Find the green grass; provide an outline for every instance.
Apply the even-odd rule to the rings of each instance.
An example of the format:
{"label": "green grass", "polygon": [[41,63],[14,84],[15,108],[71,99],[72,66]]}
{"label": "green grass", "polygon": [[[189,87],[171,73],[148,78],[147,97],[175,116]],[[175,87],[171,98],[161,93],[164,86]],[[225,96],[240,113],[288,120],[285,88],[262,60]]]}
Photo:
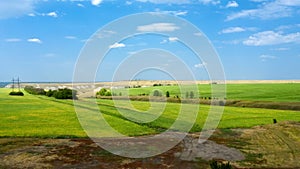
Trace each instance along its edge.
{"label": "green grass", "polygon": [[72,105],[72,100],[64,101],[62,103],[56,102],[54,98],[51,98],[31,95],[25,92],[24,91],[25,96],[9,96],[8,94],[10,90],[6,89],[0,89],[0,136],[3,137],[63,137],[84,137],[86,136],[81,127],[74,112],[74,108]]}
{"label": "green grass", "polygon": [[[58,100],[44,96],[40,96],[30,95],[25,92],[25,96],[9,96],[10,89],[0,89],[0,137],[63,137],[86,137],[85,133],[81,127],[74,109],[72,100]],[[131,101],[132,107],[124,101],[119,101],[120,104],[116,107],[112,100],[102,100],[97,100],[101,111],[107,122],[120,133],[131,136],[136,135],[144,135],[157,133],[168,129],[174,122],[181,107],[181,104],[171,103],[167,103],[165,109],[161,114],[155,109],[149,112],[143,112],[150,108],[149,102],[143,102]],[[294,121],[300,121],[300,112],[296,111],[276,110],[252,108],[226,107],[221,121],[218,128],[247,128],[252,126],[272,123],[274,117],[279,121],[291,120]],[[205,105],[201,105],[196,120],[196,124],[192,127],[192,132],[200,131],[206,119],[210,107]],[[192,117],[189,113],[193,110],[197,109],[197,105],[185,104],[184,115],[180,123],[182,125],[189,124]],[[126,115],[135,120],[129,120],[117,111],[117,108],[121,109]],[[148,117],[154,120],[147,123],[142,123],[140,119],[147,119]],[[89,113],[89,106],[83,106],[82,109]],[[154,105],[160,106],[165,103],[155,102]],[[180,129],[180,125],[173,128],[175,130]]]}
{"label": "green grass", "polygon": [[[224,113],[220,122],[218,128],[247,128],[252,127],[258,125],[269,124],[273,123],[274,117],[278,121],[300,121],[300,111],[275,110],[269,109],[251,108],[229,107],[225,107]],[[153,128],[159,130],[169,128],[173,123],[177,117],[178,112],[180,108],[180,104],[172,103],[167,103],[166,108],[162,115],[154,121],[147,124],[150,128]],[[205,105],[201,105],[199,111],[195,124],[191,131],[196,132],[201,131],[202,128],[208,114],[210,106]],[[133,111],[140,111],[141,114],[147,108],[149,108],[149,102],[140,102],[132,101],[133,106],[135,110],[129,105],[125,103],[119,107],[129,110],[128,113],[130,113]],[[114,104],[112,100],[98,100],[99,105],[101,110],[105,110],[109,107],[114,107]],[[189,112],[188,109],[192,110],[196,108],[196,105],[185,105],[189,107],[188,108],[185,116],[189,116]],[[116,108],[112,109],[111,108],[111,112],[117,113]],[[139,105],[142,109],[138,108],[134,105]],[[157,105],[164,103],[153,103]]]}
{"label": "green grass", "polygon": [[[226,84],[227,90],[227,99],[234,100],[238,100],[261,101],[265,101],[288,102],[300,102],[300,83],[288,83],[284,84]],[[164,92],[169,91],[172,97],[177,95],[180,96],[180,91],[178,86],[157,86],[155,87],[137,88],[133,88],[129,89],[129,95],[134,96],[145,93],[145,94],[149,94],[153,92],[153,90],[158,89]],[[206,84],[198,85],[199,91],[201,97],[211,97],[211,85]],[[127,93],[124,91],[128,89],[120,89],[112,91],[118,94],[118,92]]]}

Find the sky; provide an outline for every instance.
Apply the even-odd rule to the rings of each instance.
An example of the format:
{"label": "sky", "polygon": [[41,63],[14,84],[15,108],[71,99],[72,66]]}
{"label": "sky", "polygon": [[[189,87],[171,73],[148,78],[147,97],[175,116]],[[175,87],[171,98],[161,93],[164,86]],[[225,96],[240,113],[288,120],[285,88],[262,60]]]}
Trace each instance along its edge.
{"label": "sky", "polygon": [[[207,38],[218,54],[227,80],[283,80],[300,79],[300,0],[294,0],[165,0],[129,0],[125,1],[115,0],[10,0],[0,2],[0,81],[4,82],[19,77],[22,81],[51,82],[68,82],[72,81],[75,67],[81,52],[96,32],[110,23],[128,15],[148,12],[175,16],[196,26]],[[111,81],[119,65],[131,57],[145,57],[144,61],[149,63],[161,55],[161,64],[166,66],[171,64],[172,59],[164,59],[176,54],[176,59],[183,63],[198,81],[210,79],[206,69],[211,63],[199,58],[187,47],[183,45],[178,37],[166,36],[155,34],[140,34],[108,45],[109,51],[99,66],[95,76],[97,81]],[[133,75],[129,78],[142,80],[157,79],[175,79],[172,75],[158,70],[150,69]],[[173,25],[169,21],[149,24],[148,27],[137,26],[137,31],[142,32],[146,30],[162,31],[170,33],[180,29],[180,25]],[[119,33],[118,32],[106,30],[105,36]],[[151,53],[146,49],[162,49]],[[130,23],[128,25],[120,26],[119,29],[125,29]],[[189,80],[179,76],[177,80]]]}

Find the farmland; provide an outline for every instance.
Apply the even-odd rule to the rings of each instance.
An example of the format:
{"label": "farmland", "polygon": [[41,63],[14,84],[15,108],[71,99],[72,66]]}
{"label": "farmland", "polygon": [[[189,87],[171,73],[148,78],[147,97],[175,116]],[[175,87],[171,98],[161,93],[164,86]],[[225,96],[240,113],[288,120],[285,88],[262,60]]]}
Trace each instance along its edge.
{"label": "farmland", "polygon": [[[93,144],[89,139],[79,123],[75,110],[73,100],[59,100],[51,97],[36,95],[31,95],[25,92],[25,96],[9,96],[10,89],[0,88],[0,167],[13,166],[20,168],[27,165],[30,169],[38,166],[51,167],[66,164],[71,167],[82,166],[94,166],[88,163],[93,158],[100,167],[104,164],[110,166],[113,161],[118,161],[115,167],[148,167],[144,164],[153,167],[160,167],[166,164],[174,167],[178,166],[194,168],[207,168],[209,164],[204,160],[193,162],[184,162],[172,154],[184,151],[184,142],[162,155],[147,159],[147,162],[119,157],[113,155],[100,148],[95,149]],[[244,153],[246,159],[232,164],[241,168],[246,167],[296,167],[300,165],[297,159],[300,153],[299,144],[299,128],[300,116],[299,111],[288,110],[225,106],[218,128],[210,140],[238,149]],[[182,106],[178,103],[166,102],[156,102],[150,103],[146,101],[130,101],[130,105],[124,100],[115,101],[107,99],[96,99],[96,103],[104,118],[113,129],[127,136],[147,136],[160,133],[170,128],[175,121]],[[256,102],[265,101],[276,103],[299,103],[299,84],[231,84],[226,86],[228,91],[227,100],[240,100]],[[204,124],[210,109],[210,105],[183,104],[185,108],[183,113],[187,120],[183,119],[182,123],[192,123],[188,120],[193,110],[197,110],[197,116],[190,131],[191,135],[198,135]],[[130,88],[130,95],[134,96],[144,93],[150,94],[156,89],[170,92],[172,97],[178,94],[177,86],[157,86],[145,88]],[[209,96],[210,85],[199,85],[201,96]],[[92,108],[84,104],[81,109],[86,110],[87,116]],[[145,117],[154,118],[147,123],[141,122]],[[166,106],[160,114],[155,108]],[[157,164],[150,161],[160,161],[164,164]],[[273,148],[276,143],[281,145],[277,148]],[[273,124],[273,119],[277,120],[278,124]],[[287,156],[291,157],[281,162]],[[147,111],[153,107],[154,111]],[[92,98],[83,98],[87,101]],[[117,91],[122,92],[123,88]]]}
{"label": "farmland", "polygon": [[[74,109],[72,100],[58,100],[44,96],[38,96],[26,94],[24,97],[15,97],[6,95],[10,91],[7,89],[0,89],[0,106],[1,112],[0,116],[1,121],[0,132],[0,137],[86,137],[86,136],[79,123]],[[172,103],[167,103],[166,107],[161,116],[157,119],[149,123],[135,123],[128,119],[124,118],[118,113],[117,108],[125,109],[129,112],[141,113],[149,108],[149,102],[131,101],[135,110],[119,100],[121,107],[115,107],[114,102],[110,100],[106,100],[98,99],[97,102],[101,111],[104,115],[106,119],[116,130],[120,130],[124,135],[138,135],[153,134],[168,128],[174,121],[180,108],[180,104]],[[221,128],[248,128],[257,125],[268,124],[272,123],[274,118],[280,121],[292,120],[295,121],[300,121],[300,115],[298,111],[284,110],[278,110],[254,108],[225,107],[223,115],[218,127]],[[201,105],[198,114],[196,121],[191,131],[196,132],[201,131],[203,125],[208,113],[210,106],[205,105]],[[189,105],[190,110],[195,109],[195,105]],[[158,106],[164,103],[154,103]]]}
{"label": "farmland", "polygon": [[[300,83],[283,83],[285,84],[271,83],[267,84],[263,83],[259,84],[227,84],[226,87],[227,89],[226,94],[226,98],[230,100],[237,100],[260,101],[265,101],[286,102],[300,102],[300,95],[296,93],[300,93]],[[175,85],[169,86],[158,86],[142,88],[130,88],[128,93],[132,96],[136,96],[144,93],[150,95],[156,88],[164,92],[169,91],[171,96],[176,96],[176,95],[180,96],[180,92],[179,87]],[[200,97],[211,97],[211,84],[201,84],[198,85]],[[113,90],[117,93],[121,92],[126,93],[123,91],[128,89],[119,89],[117,90]]]}

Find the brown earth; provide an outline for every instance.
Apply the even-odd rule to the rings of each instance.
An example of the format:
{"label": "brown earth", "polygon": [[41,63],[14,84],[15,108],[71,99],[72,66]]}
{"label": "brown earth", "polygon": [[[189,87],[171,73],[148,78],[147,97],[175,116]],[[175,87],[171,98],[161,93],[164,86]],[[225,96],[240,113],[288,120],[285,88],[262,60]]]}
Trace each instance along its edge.
{"label": "brown earth", "polygon": [[163,154],[151,158],[135,159],[126,158],[114,155],[99,147],[91,140],[86,138],[70,139],[50,139],[28,138],[0,138],[0,168],[101,168],[105,169],[124,168],[188,168],[209,168],[209,160],[214,159],[221,161],[230,161],[234,168],[268,168],[293,169],[300,168],[300,122],[281,122],[283,123],[261,126],[257,126],[250,129],[226,129],[216,130],[213,136],[208,141],[203,144],[198,144],[198,137],[199,133],[190,134],[180,144]]}

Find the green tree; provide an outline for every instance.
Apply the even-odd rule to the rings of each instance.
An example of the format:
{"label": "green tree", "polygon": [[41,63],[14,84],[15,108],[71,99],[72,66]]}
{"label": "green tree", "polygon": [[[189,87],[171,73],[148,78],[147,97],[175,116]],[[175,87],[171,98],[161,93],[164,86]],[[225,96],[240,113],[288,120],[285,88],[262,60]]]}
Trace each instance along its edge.
{"label": "green tree", "polygon": [[194,97],[194,92],[192,90],[190,93],[190,98],[193,99]]}
{"label": "green tree", "polygon": [[166,97],[170,97],[170,94],[168,90],[166,93]]}
{"label": "green tree", "polygon": [[97,92],[97,95],[104,96],[106,96],[107,89],[103,88],[102,89],[101,88],[99,92]]}
{"label": "green tree", "polygon": [[186,92],[186,98],[189,98],[189,92]]}
{"label": "green tree", "polygon": [[162,96],[162,94],[158,91],[160,90],[154,90],[153,95],[154,96]]}

